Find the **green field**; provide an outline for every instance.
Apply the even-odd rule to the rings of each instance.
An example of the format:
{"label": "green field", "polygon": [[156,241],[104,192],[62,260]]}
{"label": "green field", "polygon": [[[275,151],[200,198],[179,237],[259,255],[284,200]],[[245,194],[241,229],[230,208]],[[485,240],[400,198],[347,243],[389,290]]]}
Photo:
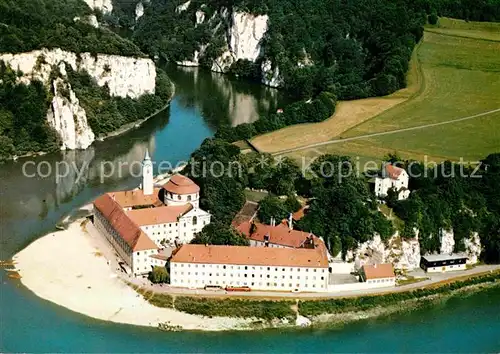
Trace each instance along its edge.
{"label": "green field", "polygon": [[[500,108],[500,24],[467,22],[448,19],[440,19],[440,24],[426,29],[423,42],[417,50],[418,64],[423,76],[420,93],[406,101],[344,132],[339,136],[345,139],[375,133],[447,121],[470,116]],[[372,159],[379,159],[388,153],[396,151],[403,157],[423,160],[425,156],[434,161],[439,161],[447,159],[458,160],[462,157],[470,162],[484,157],[489,153],[500,152],[500,111],[480,117],[439,126],[338,143],[294,152],[289,155],[297,159],[303,156],[313,157],[323,153],[346,154],[353,156],[360,156],[361,160]]]}

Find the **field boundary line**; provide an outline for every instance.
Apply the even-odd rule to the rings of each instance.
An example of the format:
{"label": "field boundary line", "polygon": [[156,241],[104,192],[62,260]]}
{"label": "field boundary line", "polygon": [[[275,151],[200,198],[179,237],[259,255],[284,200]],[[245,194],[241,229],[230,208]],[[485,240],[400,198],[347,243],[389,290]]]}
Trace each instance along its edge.
{"label": "field boundary line", "polygon": [[[482,37],[474,37],[463,35],[439,32],[439,27],[437,28],[426,28],[425,31],[435,34],[440,35],[451,37],[466,39],[478,40],[496,43],[500,43],[500,39],[496,40],[497,39],[490,39]],[[440,28],[444,30],[449,29],[447,28]],[[450,29],[448,30],[452,30],[454,29]]]}
{"label": "field boundary line", "polygon": [[449,124],[472,119],[485,116],[491,114],[495,113],[500,112],[500,108],[488,111],[465,117],[435,123],[431,123],[412,127],[397,129],[389,131],[367,134],[357,136],[348,138],[331,140],[330,141],[311,144],[304,146],[275,152],[270,155],[274,156],[316,147],[339,143],[381,136],[417,130]]}

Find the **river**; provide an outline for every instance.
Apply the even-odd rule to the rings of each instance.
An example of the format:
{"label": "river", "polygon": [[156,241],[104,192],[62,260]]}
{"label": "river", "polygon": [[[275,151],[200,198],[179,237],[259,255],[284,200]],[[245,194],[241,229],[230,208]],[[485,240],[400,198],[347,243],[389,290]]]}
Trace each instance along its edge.
{"label": "river", "polygon": [[[307,330],[295,332],[275,330],[251,333],[164,333],[154,329],[114,324],[96,320],[77,314],[37,297],[18,282],[7,277],[5,272],[0,271],[0,352],[7,352],[225,352],[420,352],[424,351],[445,352],[499,351],[500,347],[500,297],[499,291],[489,291],[404,315],[373,321],[363,321],[333,330]],[[188,158],[204,139],[211,136],[220,124],[235,125],[256,120],[260,116],[283,106],[288,101],[281,92],[253,84],[231,81],[222,75],[185,68],[165,68],[176,85],[176,94],[169,108],[140,127],[121,136],[98,142],[85,151],[62,152],[8,163],[0,166],[0,259],[7,259],[40,236],[54,230],[54,225],[75,208],[89,202],[102,192],[130,187],[139,184],[138,165],[148,148],[155,162],[167,161],[173,165]],[[68,172],[60,167],[65,177],[56,180],[55,168],[65,161],[70,168]],[[101,181],[101,170],[108,171],[114,165],[114,173]],[[44,177],[34,174],[37,168]],[[131,171],[127,165],[137,164]]]}

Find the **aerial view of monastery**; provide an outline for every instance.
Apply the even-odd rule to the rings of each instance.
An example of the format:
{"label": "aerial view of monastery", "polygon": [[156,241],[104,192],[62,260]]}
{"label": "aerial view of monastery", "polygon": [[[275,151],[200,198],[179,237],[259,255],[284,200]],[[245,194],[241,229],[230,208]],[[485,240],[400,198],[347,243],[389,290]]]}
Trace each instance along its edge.
{"label": "aerial view of monastery", "polygon": [[0,0],[0,352],[169,353],[333,353],[499,352],[500,346],[500,10],[499,0]]}

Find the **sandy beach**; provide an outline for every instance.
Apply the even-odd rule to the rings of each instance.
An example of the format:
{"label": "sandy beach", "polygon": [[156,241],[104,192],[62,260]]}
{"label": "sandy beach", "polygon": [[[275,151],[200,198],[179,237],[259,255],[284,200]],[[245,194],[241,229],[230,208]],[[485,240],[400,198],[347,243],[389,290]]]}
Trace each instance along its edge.
{"label": "sandy beach", "polygon": [[107,245],[90,234],[82,224],[86,220],[81,218],[70,223],[67,229],[48,234],[32,243],[13,257],[20,275],[22,284],[42,298],[79,313],[102,320],[135,325],[157,327],[159,323],[168,323],[172,326],[179,326],[184,329],[214,331],[249,328],[250,320],[220,317],[208,318],[189,314],[170,309],[155,307],[146,301],[121,279],[116,275],[114,260],[108,255],[113,255],[112,249],[102,249]]}

